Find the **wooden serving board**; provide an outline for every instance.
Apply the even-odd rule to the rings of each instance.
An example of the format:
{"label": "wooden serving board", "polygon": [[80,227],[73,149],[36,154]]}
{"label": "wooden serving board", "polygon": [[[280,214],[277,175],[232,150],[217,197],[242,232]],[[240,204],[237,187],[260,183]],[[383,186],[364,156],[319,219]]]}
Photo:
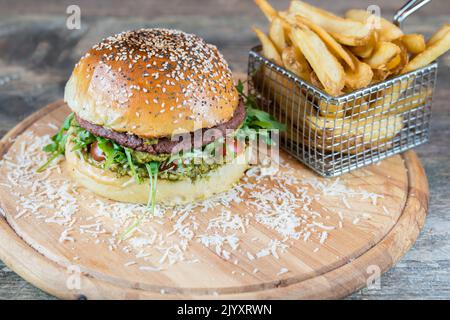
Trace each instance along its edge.
{"label": "wooden serving board", "polygon": [[23,121],[0,141],[0,208],[5,217],[0,217],[0,258],[13,270],[28,281],[47,292],[61,298],[116,299],[232,298],[241,299],[279,298],[284,299],[318,299],[343,297],[365,286],[396,263],[415,241],[424,223],[428,207],[428,187],[423,168],[413,150],[393,157],[378,164],[332,179],[320,178],[282,151],[280,168],[274,177],[254,167],[239,185],[229,193],[190,208],[160,208],[156,217],[147,219],[131,239],[120,242],[118,234],[134,219],[130,215],[137,215],[143,207],[114,203],[97,197],[72,183],[65,170],[63,161],[40,175],[35,170],[45,157],[40,150],[46,135],[52,135],[69,111],[62,101],[58,101],[42,109]]}

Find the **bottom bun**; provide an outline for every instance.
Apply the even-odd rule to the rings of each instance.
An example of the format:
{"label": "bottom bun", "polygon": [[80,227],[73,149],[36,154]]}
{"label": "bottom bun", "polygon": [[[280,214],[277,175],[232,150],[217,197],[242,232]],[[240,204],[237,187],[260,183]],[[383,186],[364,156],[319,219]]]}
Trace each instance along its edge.
{"label": "bottom bun", "polygon": [[[219,167],[211,171],[206,175],[193,181],[189,179],[173,181],[158,178],[156,196],[156,202],[161,204],[172,205],[183,204],[205,199],[213,195],[230,189],[241,178],[248,166],[248,152],[246,151],[234,159],[234,161]],[[68,139],[66,150],[66,164],[72,178],[80,185],[90,190],[99,195],[109,199],[122,202],[147,204],[149,195],[149,180],[147,179],[140,183],[136,183],[132,177],[128,176],[118,177],[114,172],[96,167],[90,164],[80,157],[77,153],[72,151],[73,147]]]}

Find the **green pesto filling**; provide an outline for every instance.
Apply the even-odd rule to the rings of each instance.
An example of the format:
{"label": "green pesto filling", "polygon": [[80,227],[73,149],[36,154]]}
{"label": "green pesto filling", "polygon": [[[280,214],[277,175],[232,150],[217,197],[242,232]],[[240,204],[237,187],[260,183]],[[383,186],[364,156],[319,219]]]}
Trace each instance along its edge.
{"label": "green pesto filling", "polygon": [[[219,163],[208,163],[203,160],[196,159],[195,164],[193,160],[188,161],[184,160],[182,165],[175,169],[160,170],[158,173],[158,178],[172,181],[176,181],[184,179],[189,179],[194,180],[203,177],[213,170],[221,166]],[[165,160],[160,162],[167,161],[170,155],[164,159],[163,155],[156,155],[146,154],[143,156],[143,152],[139,152],[131,151],[131,156],[135,164],[135,174],[142,179],[145,179],[149,177],[145,164],[152,162],[159,162],[160,158]],[[84,160],[97,167],[109,170],[117,174],[118,177],[122,177],[126,175],[133,176],[133,173],[130,167],[126,164],[118,162],[114,162],[106,169],[103,162],[98,162],[92,158],[87,150],[82,150],[82,153]]]}
{"label": "green pesto filling", "polygon": [[131,154],[134,160],[139,164],[143,164],[154,161],[160,162],[164,162],[170,158],[170,154],[152,154],[144,152],[135,151],[131,151]]}

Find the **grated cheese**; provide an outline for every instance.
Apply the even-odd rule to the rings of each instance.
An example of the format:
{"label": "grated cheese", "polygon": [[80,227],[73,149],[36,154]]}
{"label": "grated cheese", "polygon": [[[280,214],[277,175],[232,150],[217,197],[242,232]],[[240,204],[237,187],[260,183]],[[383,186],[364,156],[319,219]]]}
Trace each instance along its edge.
{"label": "grated cheese", "polygon": [[[48,135],[39,136],[27,131],[16,143],[14,157],[7,153],[0,162],[0,167],[6,171],[0,186],[18,198],[15,219],[33,219],[57,226],[60,231],[58,240],[60,244],[76,243],[79,235],[91,240],[92,244],[106,246],[110,251],[119,250],[127,255],[128,262],[122,263],[125,268],[136,264],[141,271],[161,271],[177,263],[201,263],[189,251],[192,241],[196,241],[230,263],[238,264],[241,257],[256,264],[261,257],[278,261],[285,252],[299,241],[312,241],[317,245],[323,245],[331,234],[337,229],[343,228],[344,214],[339,211],[335,213],[327,207],[325,218],[315,209],[323,197],[341,199],[347,209],[351,209],[349,199],[357,198],[375,205],[382,196],[362,190],[349,189],[340,179],[319,179],[315,177],[300,177],[282,158],[277,166],[253,167],[247,171],[241,183],[226,192],[198,202],[174,207],[156,206],[155,216],[149,216],[144,205],[110,202],[82,192],[67,178],[63,176],[59,160],[43,173],[36,173],[37,167],[47,158],[41,148],[51,140]],[[254,236],[249,241],[263,243],[263,248],[250,250],[243,241],[250,228],[258,224],[273,231],[273,238],[263,241]],[[119,240],[121,232],[140,216],[144,217],[141,225],[124,241]],[[92,216],[80,219],[77,215],[82,203],[92,211]],[[247,210],[244,216],[233,211],[237,205]],[[370,219],[370,215],[364,214],[352,221],[356,225],[361,218]],[[113,221],[113,229],[109,230],[105,221]],[[289,271],[283,267],[276,275],[280,275]],[[253,265],[253,274],[260,270]],[[0,207],[0,214],[6,216],[5,212]],[[58,178],[51,178],[54,173],[58,173]],[[384,212],[389,215],[387,208],[383,206]],[[313,252],[320,251],[317,246]]]}
{"label": "grated cheese", "polygon": [[277,274],[277,276],[283,275],[284,274],[290,271],[286,268],[284,267],[282,267]]}
{"label": "grated cheese", "polygon": [[162,268],[161,267],[145,266],[139,266],[139,270],[146,271],[157,272],[162,271]]}

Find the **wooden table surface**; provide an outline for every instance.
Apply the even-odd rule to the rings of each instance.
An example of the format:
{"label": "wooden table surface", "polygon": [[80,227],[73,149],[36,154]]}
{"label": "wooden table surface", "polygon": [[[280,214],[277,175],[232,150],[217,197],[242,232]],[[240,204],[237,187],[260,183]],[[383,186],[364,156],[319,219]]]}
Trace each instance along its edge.
{"label": "wooden table surface", "polygon": [[[246,72],[247,50],[258,42],[250,30],[251,25],[267,26],[265,20],[251,0],[136,0],[132,1],[114,0],[89,1],[25,0],[14,1],[0,0],[0,137],[22,119],[39,108],[62,97],[64,85],[75,63],[88,48],[105,36],[128,29],[159,26],[175,28],[200,35],[209,42],[217,45],[234,70]],[[450,299],[450,108],[449,104],[450,54],[440,60],[437,89],[434,95],[431,142],[416,149],[425,168],[429,180],[431,197],[429,214],[425,227],[415,245],[397,265],[381,278],[381,289],[368,291],[363,289],[347,298],[354,299]],[[446,0],[435,0],[409,19],[405,26],[405,32],[418,32],[429,35],[442,24],[450,21],[450,2]],[[0,261],[0,299],[54,299],[52,297],[23,280]],[[405,1],[379,0],[323,1],[314,1],[320,6],[341,13],[350,7],[365,8],[372,3],[382,7],[382,14],[390,18],[394,12]],[[75,3],[81,7],[81,30],[70,30],[66,28],[66,6]],[[287,8],[288,0],[272,0],[278,9]]]}

